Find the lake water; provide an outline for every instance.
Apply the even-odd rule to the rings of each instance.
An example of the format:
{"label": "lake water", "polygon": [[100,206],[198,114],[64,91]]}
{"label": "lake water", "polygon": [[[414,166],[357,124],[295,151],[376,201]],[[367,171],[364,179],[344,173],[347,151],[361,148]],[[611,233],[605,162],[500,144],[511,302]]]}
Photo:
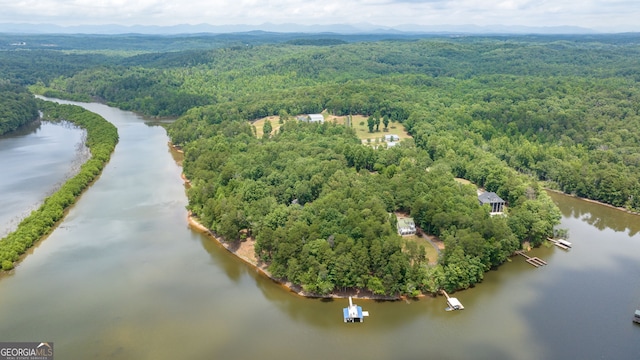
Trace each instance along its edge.
{"label": "lake water", "polygon": [[[301,298],[263,277],[210,239],[188,228],[185,206],[187,202],[178,164],[179,156],[170,151],[165,130],[136,115],[98,104],[81,104],[117,125],[121,140],[101,177],[85,192],[60,226],[9,274],[0,277],[0,341],[54,341],[56,359],[512,359],[640,359],[640,327],[630,321],[640,302],[640,217],[562,195],[551,194],[563,213],[562,226],[569,229],[574,246],[569,252],[553,247],[538,248],[531,253],[547,261],[548,265],[536,269],[517,256],[498,270],[487,273],[484,282],[472,289],[454,294],[466,306],[464,311],[447,312],[444,297],[395,302],[355,301],[371,314],[362,324],[343,324],[341,311],[348,300],[331,301]],[[8,156],[21,144],[7,145],[4,138],[0,142],[0,159]],[[40,170],[35,169],[23,179],[40,176]],[[64,134],[58,141],[71,142]]]}
{"label": "lake water", "polygon": [[89,154],[83,145],[85,131],[65,125],[37,121],[14,132],[0,137],[0,236],[6,235],[9,230],[15,230],[20,220],[39,206],[44,198],[52,193],[69,177],[76,173]]}

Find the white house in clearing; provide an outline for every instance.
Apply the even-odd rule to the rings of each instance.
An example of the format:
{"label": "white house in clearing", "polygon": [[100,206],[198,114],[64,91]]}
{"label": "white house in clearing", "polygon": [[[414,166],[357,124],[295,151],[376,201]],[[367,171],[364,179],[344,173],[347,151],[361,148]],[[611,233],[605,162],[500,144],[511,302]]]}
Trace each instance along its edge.
{"label": "white house in clearing", "polygon": [[413,218],[405,217],[398,217],[397,220],[397,226],[398,234],[401,235],[411,235],[416,234],[416,227]]}
{"label": "white house in clearing", "polygon": [[305,115],[299,116],[297,117],[299,121],[302,121],[312,123],[324,123],[324,116],[321,114],[308,114],[310,115]]}

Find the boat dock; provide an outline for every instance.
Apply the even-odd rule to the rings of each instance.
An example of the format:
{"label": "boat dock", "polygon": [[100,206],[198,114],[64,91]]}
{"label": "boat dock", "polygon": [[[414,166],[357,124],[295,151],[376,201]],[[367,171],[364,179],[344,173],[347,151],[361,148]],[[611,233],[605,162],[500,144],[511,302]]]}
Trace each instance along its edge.
{"label": "boat dock", "polygon": [[464,307],[458,299],[453,297],[450,297],[445,290],[441,290],[441,291],[445,297],[446,297],[448,306],[447,311],[456,310],[462,310],[465,308]]}
{"label": "boat dock", "polygon": [[547,262],[539,258],[535,257],[531,257],[525,254],[524,251],[520,250],[515,252],[515,254],[520,255],[526,258],[526,262],[536,267],[547,265]]}
{"label": "boat dock", "polygon": [[547,240],[553,243],[558,247],[564,250],[566,250],[570,249],[572,245],[571,242],[568,241],[564,239],[557,239],[547,238]]}
{"label": "boat dock", "polygon": [[349,298],[349,306],[343,309],[343,313],[344,321],[345,323],[364,322],[364,317],[369,316],[368,311],[363,311],[361,307],[353,304],[351,296]]}

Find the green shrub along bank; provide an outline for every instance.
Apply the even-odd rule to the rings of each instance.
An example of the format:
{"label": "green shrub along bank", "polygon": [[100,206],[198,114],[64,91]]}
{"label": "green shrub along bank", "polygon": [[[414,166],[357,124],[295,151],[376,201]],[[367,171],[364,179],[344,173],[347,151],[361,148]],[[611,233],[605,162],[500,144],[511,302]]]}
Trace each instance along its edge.
{"label": "green shrub along bank", "polygon": [[81,168],[78,174],[65,182],[57,192],[45,199],[40,208],[34,211],[19,224],[18,228],[0,241],[0,262],[2,270],[6,271],[12,269],[22,254],[36,242],[44,236],[48,234],[63,217],[65,210],[71,206],[81,194],[101,172],[104,166],[108,161],[118,141],[118,135],[116,127],[97,114],[87,111],[80,107],[71,105],[62,105],[37,99],[38,108],[43,112],[45,120],[54,121],[66,120],[86,130],[87,134],[86,146],[90,149],[91,157]]}

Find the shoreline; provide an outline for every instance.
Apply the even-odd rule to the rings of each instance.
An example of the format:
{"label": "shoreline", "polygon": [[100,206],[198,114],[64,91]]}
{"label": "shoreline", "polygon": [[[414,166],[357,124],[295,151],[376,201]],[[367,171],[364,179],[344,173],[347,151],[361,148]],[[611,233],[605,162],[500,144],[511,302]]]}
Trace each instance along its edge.
{"label": "shoreline", "polygon": [[[225,249],[236,257],[252,267],[260,274],[268,278],[278,285],[299,296],[307,298],[338,299],[345,299],[351,296],[358,299],[377,300],[394,301],[401,300],[403,297],[380,296],[356,290],[341,292],[334,292],[327,295],[322,295],[305,292],[301,287],[290,282],[286,282],[273,276],[267,269],[267,264],[250,258],[239,253],[239,250],[242,249],[242,243],[253,242],[256,240],[248,240],[231,243],[225,241],[211,230],[198,221],[198,219],[189,211],[187,217],[188,223],[191,228],[208,236],[216,241],[216,243]],[[183,173],[182,177],[187,181]],[[254,247],[251,243],[251,249]]]}

